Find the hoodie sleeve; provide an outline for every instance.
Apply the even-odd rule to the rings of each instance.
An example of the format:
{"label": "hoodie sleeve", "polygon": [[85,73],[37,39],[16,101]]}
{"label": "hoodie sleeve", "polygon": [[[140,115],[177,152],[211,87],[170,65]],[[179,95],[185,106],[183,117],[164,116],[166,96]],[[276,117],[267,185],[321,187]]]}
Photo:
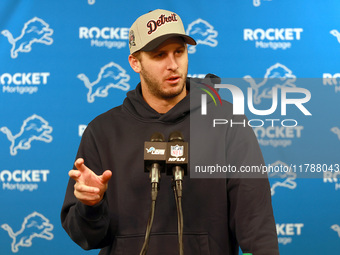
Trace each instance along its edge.
{"label": "hoodie sleeve", "polygon": [[[259,173],[246,173],[227,179],[227,185],[229,209],[229,222],[231,230],[242,251],[250,253],[254,255],[277,255],[279,254],[276,230],[271,201],[270,185],[266,175]],[[263,166],[265,165],[261,151],[255,135],[251,127],[247,125],[238,125],[229,129],[227,136],[227,160],[230,165],[235,166],[239,169],[243,166]],[[243,116],[234,117],[234,122],[241,122],[245,119],[248,120]]]}
{"label": "hoodie sleeve", "polygon": [[[102,201],[96,205],[90,206],[85,205],[79,201],[77,199],[74,195],[74,187],[75,181],[70,178],[67,188],[64,203],[61,212],[61,222],[63,227],[73,241],[85,250],[101,248],[110,244],[108,232],[109,233],[110,220],[109,216],[107,198],[105,194]],[[100,160],[94,136],[92,134],[90,127],[88,127],[85,131],[82,138],[77,155],[77,158],[81,157],[84,158],[85,164],[87,166],[97,174],[100,175],[102,171]]]}

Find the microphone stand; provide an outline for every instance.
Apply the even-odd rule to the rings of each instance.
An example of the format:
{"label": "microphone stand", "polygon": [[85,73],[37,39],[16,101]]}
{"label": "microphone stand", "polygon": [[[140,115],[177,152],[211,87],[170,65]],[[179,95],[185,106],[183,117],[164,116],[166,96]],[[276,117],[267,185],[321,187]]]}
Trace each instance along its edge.
{"label": "microphone stand", "polygon": [[177,211],[178,225],[178,234],[179,250],[179,254],[182,255],[184,254],[183,247],[183,221],[182,200],[182,184],[184,172],[182,168],[180,166],[176,166],[172,168],[173,172],[172,187],[173,188],[176,204]]}
{"label": "microphone stand", "polygon": [[173,131],[169,136],[167,148],[168,148],[167,154],[166,163],[168,167],[167,174],[173,176],[172,181],[172,190],[173,188],[175,198],[177,211],[178,231],[179,255],[184,255],[183,240],[183,225],[184,227],[183,218],[182,201],[183,181],[183,177],[186,173],[186,169],[188,162],[188,143],[184,142],[183,136],[180,131]]}
{"label": "microphone stand", "polygon": [[159,189],[160,171],[160,165],[157,163],[153,163],[151,169],[150,173],[151,185],[152,189],[151,190],[151,199],[152,199],[149,217],[146,229],[145,237],[143,246],[141,250],[140,255],[146,255],[148,248],[150,237],[151,230],[154,218],[155,209],[157,197]]}

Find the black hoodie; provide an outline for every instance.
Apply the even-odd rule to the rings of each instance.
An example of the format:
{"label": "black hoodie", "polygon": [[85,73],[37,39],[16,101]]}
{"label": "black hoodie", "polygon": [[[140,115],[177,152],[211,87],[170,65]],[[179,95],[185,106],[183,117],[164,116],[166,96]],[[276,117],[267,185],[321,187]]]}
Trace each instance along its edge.
{"label": "black hoodie", "polygon": [[[144,171],[144,142],[149,141],[152,134],[161,131],[167,138],[172,131],[181,131],[186,141],[190,141],[190,114],[200,112],[200,106],[196,104],[190,105],[190,97],[198,96],[201,92],[187,82],[187,87],[190,91],[189,95],[165,114],[159,114],[143,100],[140,83],[134,91],[128,92],[127,97],[121,106],[112,109],[94,119],[88,126],[83,135],[77,156],[84,158],[86,166],[99,175],[108,168],[113,173],[103,200],[95,206],[87,206],[78,201],[73,194],[75,182],[70,178],[61,214],[62,225],[73,241],[85,249],[101,249],[99,254],[116,255],[138,255],[142,247],[151,203],[150,193],[151,189],[149,178]],[[271,203],[270,187],[267,178],[217,178],[213,179],[197,178],[190,178],[190,172],[183,180],[184,255],[210,254],[221,255],[237,255],[240,246],[243,252],[248,252],[254,255],[274,255],[279,254],[274,220]],[[177,215],[175,200],[171,186],[171,177],[162,175],[148,251],[148,255],[168,255],[178,254]],[[200,143],[214,143],[218,140],[220,149],[218,153],[210,149],[210,153],[202,153],[203,157],[221,157],[221,162],[234,165],[264,165],[262,155],[255,136],[251,128],[238,128],[230,129],[228,125],[223,125],[224,138],[210,139],[215,133],[208,131],[210,138],[202,139]],[[225,102],[223,109],[229,117],[233,118],[231,104]],[[213,148],[206,144],[205,148]]]}

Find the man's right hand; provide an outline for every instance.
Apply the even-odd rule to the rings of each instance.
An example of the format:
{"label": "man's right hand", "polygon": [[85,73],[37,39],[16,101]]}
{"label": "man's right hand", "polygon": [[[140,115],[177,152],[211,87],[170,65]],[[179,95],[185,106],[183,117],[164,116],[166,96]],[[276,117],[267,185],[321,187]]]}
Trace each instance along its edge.
{"label": "man's right hand", "polygon": [[92,170],[85,166],[83,158],[78,158],[75,162],[75,166],[78,170],[70,170],[69,173],[70,178],[75,179],[76,183],[74,186],[74,194],[77,199],[81,202],[86,205],[92,206],[100,202],[103,198],[105,192],[108,186],[108,182],[112,176],[112,172],[110,170],[106,170],[103,174],[99,176],[95,174]]}

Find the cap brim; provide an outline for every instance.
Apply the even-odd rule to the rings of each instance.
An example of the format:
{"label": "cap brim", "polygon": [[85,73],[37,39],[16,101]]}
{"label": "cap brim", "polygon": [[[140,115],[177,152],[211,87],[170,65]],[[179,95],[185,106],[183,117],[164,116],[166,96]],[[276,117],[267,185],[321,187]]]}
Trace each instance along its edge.
{"label": "cap brim", "polygon": [[197,44],[195,40],[191,37],[184,34],[183,34],[171,33],[173,34],[168,34],[160,36],[161,37],[156,38],[139,50],[144,51],[151,51],[155,49],[161,44],[168,39],[174,37],[179,37],[183,38],[184,42],[191,45],[195,45]]}

